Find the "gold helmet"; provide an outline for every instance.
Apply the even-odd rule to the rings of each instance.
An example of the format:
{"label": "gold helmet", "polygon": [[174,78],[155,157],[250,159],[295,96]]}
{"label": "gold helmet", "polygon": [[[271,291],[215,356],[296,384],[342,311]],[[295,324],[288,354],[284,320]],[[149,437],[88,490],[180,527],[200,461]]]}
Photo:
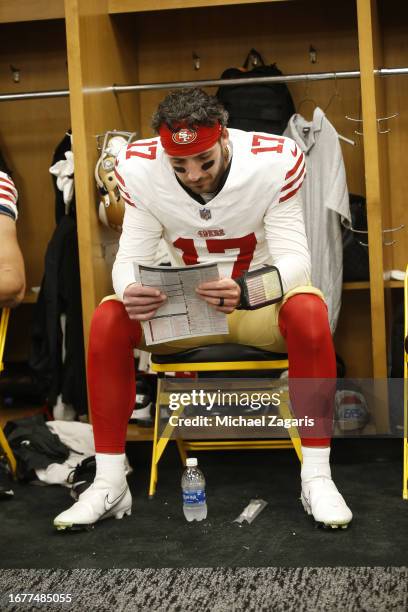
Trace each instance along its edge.
{"label": "gold helmet", "polygon": [[121,197],[114,171],[117,156],[120,150],[130,142],[135,137],[135,133],[113,131],[109,131],[105,133],[100,155],[95,168],[95,178],[101,198],[100,199],[98,211],[100,221],[105,225],[118,232],[121,232],[123,219],[125,208],[125,204]]}

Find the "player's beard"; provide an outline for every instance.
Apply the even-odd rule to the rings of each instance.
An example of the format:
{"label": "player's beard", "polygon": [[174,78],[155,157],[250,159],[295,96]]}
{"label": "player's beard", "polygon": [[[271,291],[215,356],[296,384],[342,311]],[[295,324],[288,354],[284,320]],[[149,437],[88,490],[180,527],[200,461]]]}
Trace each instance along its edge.
{"label": "player's beard", "polygon": [[225,171],[228,165],[229,159],[229,151],[227,147],[222,145],[221,141],[218,142],[220,149],[220,155],[217,161],[219,166],[217,172],[211,181],[203,180],[201,186],[195,185],[187,185],[193,192],[198,194],[205,193],[214,193],[217,189],[221,181]]}

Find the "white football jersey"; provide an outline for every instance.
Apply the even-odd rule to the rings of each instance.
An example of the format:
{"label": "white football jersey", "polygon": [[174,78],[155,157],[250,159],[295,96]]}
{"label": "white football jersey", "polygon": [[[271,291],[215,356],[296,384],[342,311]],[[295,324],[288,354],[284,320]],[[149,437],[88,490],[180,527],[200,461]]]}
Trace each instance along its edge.
{"label": "white football jersey", "polygon": [[303,153],[293,140],[282,136],[228,129],[233,153],[229,174],[221,190],[204,206],[189,195],[180,184],[158,138],[137,141],[122,149],[117,158],[116,175],[122,196],[126,203],[126,207],[120,244],[113,270],[113,284],[117,295],[122,298],[125,288],[135,280],[132,263],[152,265],[161,237],[166,241],[173,265],[181,266],[217,262],[221,277],[240,277],[245,271],[258,268],[267,263],[276,265],[280,271],[285,292],[296,286],[308,284],[310,280],[310,260],[302,213],[302,202],[298,191],[305,177],[305,166]]}
{"label": "white football jersey", "polygon": [[11,217],[12,219],[16,220],[18,215],[17,210],[17,205],[18,195],[17,190],[10,176],[4,172],[0,171],[0,214],[4,214]]}

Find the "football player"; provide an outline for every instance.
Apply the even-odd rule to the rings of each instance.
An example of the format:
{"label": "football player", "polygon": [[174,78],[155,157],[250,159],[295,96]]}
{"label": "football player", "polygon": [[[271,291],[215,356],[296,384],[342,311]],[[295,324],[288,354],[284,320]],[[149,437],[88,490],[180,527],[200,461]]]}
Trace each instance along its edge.
{"label": "football player", "polygon": [[[227,128],[227,113],[215,98],[198,89],[183,89],[171,93],[162,101],[153,117],[152,125],[158,136],[130,144],[119,152],[114,175],[126,207],[120,244],[113,271],[113,283],[117,298],[105,300],[96,310],[91,326],[88,361],[88,379],[95,440],[97,469],[95,481],[73,506],[56,517],[53,524],[59,529],[72,529],[91,525],[108,516],[120,517],[131,512],[131,497],[125,477],[125,443],[128,420],[133,409],[135,393],[133,350],[136,346],[147,351],[140,322],[149,320],[166,300],[166,295],[154,288],[141,286],[135,278],[133,263],[152,265],[161,237],[165,240],[173,265],[217,262],[221,279],[203,283],[197,289],[198,296],[216,310],[228,314],[229,335],[200,337],[154,345],[154,353],[172,353],[196,346],[227,342],[241,343],[271,351],[288,353],[290,380],[317,380],[320,384],[298,387],[293,383],[290,392],[297,417],[312,416],[320,424],[313,433],[301,428],[303,460],[301,470],[301,497],[304,508],[319,523],[332,527],[347,527],[353,515],[332,480],[329,462],[330,438],[336,371],[336,361],[326,308],[321,292],[310,285],[310,260],[303,220],[300,190],[305,174],[304,155],[291,139],[270,134],[246,132]],[[273,265],[283,291],[276,302],[252,311],[246,274],[265,265]]]}
{"label": "football player", "polygon": [[4,166],[0,161],[0,307],[13,307],[20,303],[24,295],[25,289],[25,277],[23,257],[18,243],[16,230],[17,208],[17,203],[18,195],[17,190],[9,174],[3,171]]}

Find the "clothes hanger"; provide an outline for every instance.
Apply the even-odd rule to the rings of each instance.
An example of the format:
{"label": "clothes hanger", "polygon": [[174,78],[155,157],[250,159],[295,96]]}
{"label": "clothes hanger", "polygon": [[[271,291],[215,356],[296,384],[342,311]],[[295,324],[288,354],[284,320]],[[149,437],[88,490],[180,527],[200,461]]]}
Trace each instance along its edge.
{"label": "clothes hanger", "polygon": [[[338,87],[338,85],[337,76],[335,72],[335,78],[334,76],[335,82],[334,91],[327,104],[323,110],[325,115],[327,114],[327,111],[335,99],[341,100],[341,96]],[[337,133],[338,138],[342,141],[351,145],[354,146],[356,145],[356,142],[353,140],[343,136],[341,134]]]}
{"label": "clothes hanger", "polygon": [[306,84],[305,93],[303,98],[297,106],[297,111],[300,115],[300,110],[304,105],[309,103],[313,104],[313,111],[318,105],[316,101],[313,98],[309,97],[309,87],[310,83],[307,79]]}

